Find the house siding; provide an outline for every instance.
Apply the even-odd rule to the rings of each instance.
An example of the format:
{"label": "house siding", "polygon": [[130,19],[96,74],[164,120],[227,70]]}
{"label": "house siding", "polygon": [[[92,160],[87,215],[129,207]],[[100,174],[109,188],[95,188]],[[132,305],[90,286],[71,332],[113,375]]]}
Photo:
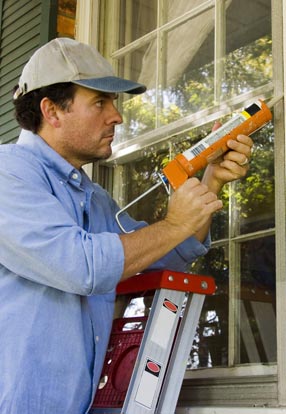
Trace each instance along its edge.
{"label": "house siding", "polygon": [[41,45],[56,36],[56,2],[51,0],[42,1],[38,0],[27,1],[23,0],[2,0],[0,3],[1,22],[0,27],[1,31],[0,50],[1,55],[0,70],[0,144],[12,142],[18,137],[19,129],[13,114],[12,91],[17,82],[23,67],[35,50]]}

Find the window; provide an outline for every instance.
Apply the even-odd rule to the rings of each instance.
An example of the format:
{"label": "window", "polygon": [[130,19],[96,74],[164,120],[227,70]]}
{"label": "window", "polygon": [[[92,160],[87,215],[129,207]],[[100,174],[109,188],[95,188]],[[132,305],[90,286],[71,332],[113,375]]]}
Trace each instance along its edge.
{"label": "window", "polygon": [[[271,99],[277,79],[273,73],[273,34],[277,27],[272,27],[273,5],[268,0],[179,0],[175,2],[166,0],[105,1],[104,22],[101,26],[102,49],[107,57],[111,56],[113,65],[118,74],[146,84],[149,90],[141,96],[122,96],[118,103],[123,113],[125,123],[118,128],[113,156],[106,164],[112,171],[113,195],[123,207],[153,185],[157,181],[156,173],[175,155],[182,152],[209,133],[215,120],[227,121],[234,111],[239,111],[257,99]],[[212,228],[213,245],[209,253],[189,267],[191,272],[211,275],[215,278],[218,288],[215,296],[207,298],[188,366],[191,373],[185,375],[191,385],[203,378],[218,378],[222,373],[226,378],[238,376],[241,388],[245,377],[263,377],[272,384],[258,395],[256,400],[262,404],[270,402],[269,393],[274,393],[276,378],[277,347],[276,328],[276,242],[275,214],[274,151],[280,126],[273,121],[252,136],[255,144],[249,173],[246,178],[225,187],[221,195],[225,208],[215,216]],[[154,222],[164,216],[168,199],[163,187],[156,190],[130,208],[129,212],[136,218]],[[203,386],[205,404],[214,404],[208,381]],[[245,405],[253,403],[253,396],[245,385],[246,398]],[[232,401],[234,397],[221,392],[222,398]],[[193,396],[192,404],[196,404],[200,397]]]}

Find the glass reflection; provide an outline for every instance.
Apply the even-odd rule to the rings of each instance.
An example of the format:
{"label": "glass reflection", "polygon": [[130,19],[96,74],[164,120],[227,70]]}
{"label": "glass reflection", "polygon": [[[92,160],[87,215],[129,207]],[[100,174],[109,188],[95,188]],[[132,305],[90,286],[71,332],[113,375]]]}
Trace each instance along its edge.
{"label": "glass reflection", "polygon": [[[126,178],[128,176],[127,189],[128,199],[126,204],[132,201],[146,191],[157,182],[158,178],[156,173],[160,170],[167,153],[163,149],[157,152],[154,148],[153,150],[145,153],[145,158],[129,164],[126,166],[127,170]],[[132,206],[128,209],[128,213],[134,218],[138,220],[143,220],[151,224],[161,219],[165,216],[168,200],[168,195],[163,185]]]}
{"label": "glass reflection", "polygon": [[197,274],[208,275],[214,277],[217,287],[215,295],[210,296],[206,296],[195,340],[188,363],[188,368],[193,369],[228,365],[228,305],[229,301],[228,286],[228,276],[229,270],[228,251],[227,246],[219,246],[211,249],[207,255],[203,258],[198,259],[190,268],[191,273]]}
{"label": "glass reflection", "polygon": [[[123,124],[117,126],[114,144],[117,144],[123,142],[154,129],[156,124],[157,102],[157,97],[155,89],[150,88],[149,84],[141,81],[139,78],[145,51],[148,47],[148,44],[128,54],[123,58],[119,59],[118,64],[118,73],[120,77],[126,78],[146,85],[149,89],[143,94],[137,95],[119,94],[118,103],[118,107],[123,117]],[[155,57],[150,64],[151,71],[156,71],[156,60]]]}
{"label": "glass reflection", "polygon": [[275,295],[275,236],[268,236],[241,243],[241,268],[240,319],[240,363],[251,363],[260,362],[267,363],[276,361],[276,314],[275,310],[276,306]]}
{"label": "glass reflection", "polygon": [[254,143],[254,147],[251,159],[249,171],[245,179],[235,182],[231,190],[232,216],[234,222],[233,231],[235,235],[248,233],[275,227],[275,193],[274,170],[274,133],[273,124],[270,123],[252,136]]}
{"label": "glass reflection", "polygon": [[249,2],[246,0],[232,0],[226,11],[226,52],[224,81],[222,85],[222,95],[223,99],[228,99],[232,97],[248,91],[260,86],[266,84],[272,80],[272,50],[271,27],[271,2],[266,2],[262,3],[256,0]]}
{"label": "glass reflection", "polygon": [[121,23],[119,29],[119,47],[122,47],[152,31],[156,28],[157,20],[157,0],[120,0],[120,21]]}
{"label": "glass reflection", "polygon": [[214,13],[213,9],[211,9],[176,28],[167,34],[165,44],[166,49],[163,55],[165,59],[162,93],[163,93],[162,104],[165,111],[168,107],[177,106],[178,115],[185,116],[200,110],[213,106],[214,100]]}

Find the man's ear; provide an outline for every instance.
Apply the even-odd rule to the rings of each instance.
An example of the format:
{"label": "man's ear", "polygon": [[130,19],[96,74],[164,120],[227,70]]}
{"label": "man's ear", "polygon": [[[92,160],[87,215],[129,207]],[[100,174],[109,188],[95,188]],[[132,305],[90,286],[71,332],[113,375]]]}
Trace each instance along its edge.
{"label": "man's ear", "polygon": [[55,128],[58,128],[60,125],[60,120],[58,114],[59,109],[56,104],[49,99],[49,98],[46,97],[41,100],[40,105],[41,110],[44,120],[50,125]]}

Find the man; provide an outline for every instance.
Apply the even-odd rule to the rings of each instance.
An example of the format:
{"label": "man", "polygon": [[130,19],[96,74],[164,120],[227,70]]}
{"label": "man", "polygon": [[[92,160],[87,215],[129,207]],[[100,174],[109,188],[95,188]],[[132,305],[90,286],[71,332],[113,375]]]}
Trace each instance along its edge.
{"label": "man", "polygon": [[114,219],[119,207],[100,186],[91,182],[82,169],[83,164],[109,157],[116,125],[123,121],[114,103],[119,92],[140,93],[146,91],[143,85],[115,77],[109,64],[94,48],[69,39],[54,39],[36,52],[24,68],[14,98],[17,120],[23,128],[17,144],[0,146],[0,185],[1,189],[0,226],[1,247],[0,252],[0,318],[1,340],[0,365],[0,413],[5,414],[87,414],[96,392],[111,328],[116,285],[121,280],[149,268],[169,268],[182,270],[198,256],[206,253],[209,247],[209,227],[212,214],[221,209],[222,204],[217,195],[223,184],[246,175],[252,143],[250,137],[242,136],[227,143],[230,150],[219,163],[208,166],[202,182],[192,177],[171,196],[166,219],[149,226],[143,222],[136,222],[126,214],[121,217],[125,228],[136,231],[129,234],[122,234]]}

